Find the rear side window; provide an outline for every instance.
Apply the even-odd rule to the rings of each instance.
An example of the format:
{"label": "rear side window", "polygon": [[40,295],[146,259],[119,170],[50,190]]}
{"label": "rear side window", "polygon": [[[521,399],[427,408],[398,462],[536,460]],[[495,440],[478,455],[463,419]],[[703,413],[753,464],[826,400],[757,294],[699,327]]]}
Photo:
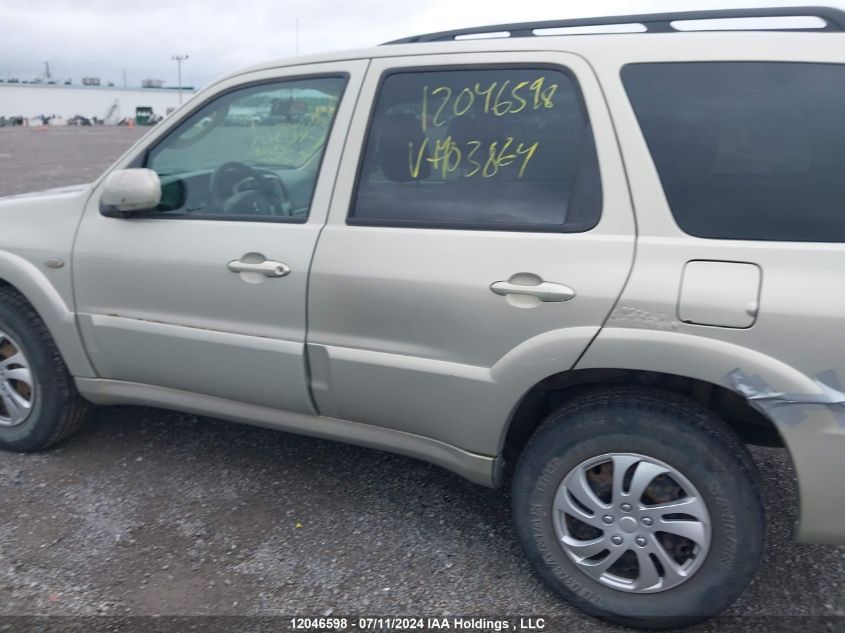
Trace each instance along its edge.
{"label": "rear side window", "polygon": [[698,237],[754,240],[840,242],[845,239],[845,66],[829,64],[749,62],[629,64],[622,71],[623,81],[654,161],[675,220],[684,232]]}
{"label": "rear side window", "polygon": [[601,203],[600,182],[593,138],[575,79],[561,69],[516,67],[450,70],[420,70],[389,74],[382,81],[370,125],[348,224],[449,228],[547,231],[583,231],[593,227],[599,219]]}

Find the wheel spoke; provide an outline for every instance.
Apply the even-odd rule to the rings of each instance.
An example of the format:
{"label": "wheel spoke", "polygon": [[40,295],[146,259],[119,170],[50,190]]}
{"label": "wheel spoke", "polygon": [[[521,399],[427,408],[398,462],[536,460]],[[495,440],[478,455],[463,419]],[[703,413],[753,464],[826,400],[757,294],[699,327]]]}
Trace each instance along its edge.
{"label": "wheel spoke", "polygon": [[610,550],[608,555],[599,561],[593,561],[583,560],[579,562],[582,568],[593,577],[598,578],[617,561],[623,555],[626,550],[618,547]]}
{"label": "wheel spoke", "polygon": [[26,365],[26,361],[24,356],[18,351],[10,357],[0,360],[0,367],[6,369],[12,366],[17,365]]}
{"label": "wheel spoke", "polygon": [[649,511],[660,515],[675,514],[684,514],[689,515],[700,521],[704,521],[709,515],[705,504],[701,498],[696,496],[691,496],[665,503],[645,506]]}
{"label": "wheel spoke", "polygon": [[24,400],[20,395],[13,391],[0,392],[0,396],[6,409],[12,424],[15,424],[25,418],[29,411],[30,407],[30,403]]}
{"label": "wheel spoke", "polygon": [[703,544],[706,539],[706,531],[705,527],[701,522],[684,520],[661,520],[657,527],[657,531],[662,531],[677,535],[688,539],[698,544]]}
{"label": "wheel spoke", "polygon": [[613,473],[612,494],[613,503],[617,504],[621,503],[621,499],[624,495],[623,490],[623,485],[625,474],[632,465],[640,461],[639,457],[632,455],[613,455]]}
{"label": "wheel spoke", "polygon": [[632,589],[639,591],[645,591],[653,588],[661,583],[661,577],[654,562],[649,554],[649,552],[641,548],[637,548],[635,551],[637,558],[639,573],[638,578],[633,582]]}
{"label": "wheel spoke", "polygon": [[15,401],[21,409],[29,410],[31,407],[31,402],[16,391],[14,390],[9,391],[11,392],[7,392],[11,398],[11,399]]}
{"label": "wheel spoke", "polygon": [[657,476],[669,472],[666,468],[646,461],[640,461],[634,471],[627,496],[634,505],[639,506],[641,497],[646,489]]}
{"label": "wheel spoke", "polygon": [[680,582],[686,578],[686,574],[682,572],[679,566],[664,548],[655,535],[650,536],[651,543],[644,549],[648,553],[653,553],[663,568],[663,572],[664,584],[672,585]]}
{"label": "wheel spoke", "polygon": [[556,511],[563,512],[586,524],[599,529],[606,527],[601,523],[599,514],[589,514],[582,509],[579,505],[573,502],[568,489],[566,486],[560,486],[557,492],[553,503],[553,507]]}
{"label": "wheel spoke", "polygon": [[565,548],[579,559],[586,559],[596,555],[609,548],[606,537],[603,534],[601,537],[589,540],[581,540],[566,536],[561,542]]}
{"label": "wheel spoke", "polygon": [[6,375],[7,380],[13,380],[21,382],[30,387],[32,386],[32,376],[30,370],[24,367],[20,367],[15,369],[7,370]]}
{"label": "wheel spoke", "polygon": [[603,510],[609,507],[600,500],[588,483],[585,471],[579,468],[567,482],[566,486],[572,495],[583,505],[589,510],[597,515]]}

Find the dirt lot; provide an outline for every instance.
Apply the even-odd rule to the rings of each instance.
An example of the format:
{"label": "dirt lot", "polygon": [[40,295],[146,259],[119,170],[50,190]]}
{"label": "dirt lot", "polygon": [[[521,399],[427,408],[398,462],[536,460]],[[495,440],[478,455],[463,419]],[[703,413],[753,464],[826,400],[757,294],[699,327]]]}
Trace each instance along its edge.
{"label": "dirt lot", "polygon": [[[0,453],[0,616],[43,614],[69,616],[104,614],[125,616],[182,615],[268,616],[286,614],[438,615],[451,614],[550,616],[557,618],[551,630],[616,631],[569,608],[542,586],[523,559],[510,526],[507,493],[478,487],[433,466],[389,454],[192,416],[137,408],[101,408],[79,436],[50,452],[34,455]],[[791,539],[796,503],[788,457],[780,450],[758,449],[753,453],[761,471],[770,522],[767,556],[757,580],[725,618],[697,630],[845,630],[845,606],[845,548],[797,545]],[[0,194],[18,193],[93,179],[143,132],[137,129],[96,128],[92,129],[0,129]],[[23,622],[0,617],[0,631],[24,630]],[[232,630],[240,620],[225,620],[221,630]],[[191,621],[191,625],[208,628],[214,620]]]}
{"label": "dirt lot", "polygon": [[149,128],[103,127],[77,128],[73,127],[35,128],[18,128],[0,128],[0,195],[6,195],[36,191],[48,188],[93,181],[135,141],[141,137]]}

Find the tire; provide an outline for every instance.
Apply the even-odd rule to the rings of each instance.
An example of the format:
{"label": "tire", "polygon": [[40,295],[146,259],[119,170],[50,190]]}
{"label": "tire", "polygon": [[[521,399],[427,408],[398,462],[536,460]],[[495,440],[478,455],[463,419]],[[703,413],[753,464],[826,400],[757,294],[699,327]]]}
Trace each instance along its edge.
{"label": "tire", "polygon": [[[669,628],[691,625],[716,615],[732,604],[755,576],[763,552],[765,519],[756,470],[745,446],[722,420],[692,401],[667,391],[636,387],[608,388],[577,397],[550,415],[530,439],[517,464],[512,485],[512,508],[519,541],[538,575],[563,598],[590,615],[619,624],[641,628]],[[684,504],[672,514],[654,504]],[[687,575],[673,572],[680,567]]]}
{"label": "tire", "polygon": [[57,348],[44,323],[32,307],[19,293],[8,287],[0,287],[0,449],[22,452],[34,452],[54,445],[72,434],[80,428],[88,408],[86,402],[81,398]]}

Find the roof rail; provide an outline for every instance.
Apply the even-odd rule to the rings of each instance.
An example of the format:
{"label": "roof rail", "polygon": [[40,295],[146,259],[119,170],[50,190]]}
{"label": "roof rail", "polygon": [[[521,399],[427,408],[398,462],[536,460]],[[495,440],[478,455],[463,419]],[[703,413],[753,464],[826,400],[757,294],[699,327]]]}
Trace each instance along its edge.
{"label": "roof rail", "polygon": [[[574,27],[586,27],[627,24],[639,24],[645,27],[646,32],[654,33],[680,32],[672,23],[676,21],[688,21],[722,19],[784,17],[816,17],[825,20],[825,26],[816,28],[800,26],[776,29],[791,31],[845,31],[845,10],[829,7],[800,6],[796,7],[773,7],[691,11],[585,18],[491,25],[423,34],[386,42],[387,45],[395,44],[425,42],[450,41],[463,36],[501,36],[506,33],[508,37],[531,37],[536,36],[535,30]],[[767,30],[763,28],[730,29],[732,30]],[[715,27],[707,30],[727,30]]]}

